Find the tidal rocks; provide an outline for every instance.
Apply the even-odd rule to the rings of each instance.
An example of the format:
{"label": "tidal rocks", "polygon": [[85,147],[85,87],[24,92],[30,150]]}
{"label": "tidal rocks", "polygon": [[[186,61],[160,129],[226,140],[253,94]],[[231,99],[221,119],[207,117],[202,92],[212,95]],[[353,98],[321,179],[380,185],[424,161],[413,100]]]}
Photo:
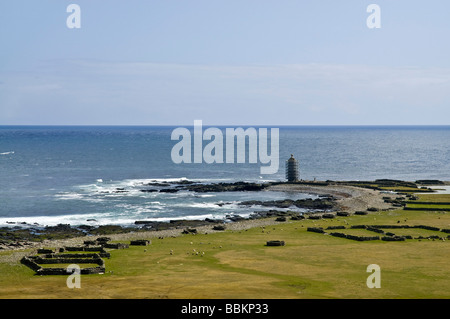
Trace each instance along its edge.
{"label": "tidal rocks", "polygon": [[158,190],[156,189],[143,189],[139,191],[142,192],[147,193],[158,192]]}
{"label": "tidal rocks", "polygon": [[427,185],[444,185],[446,184],[442,181],[438,180],[419,180],[415,181],[416,184]]}
{"label": "tidal rocks", "polygon": [[304,199],[298,200],[286,199],[282,200],[264,201],[256,200],[246,201],[240,202],[239,205],[248,206],[257,206],[255,205],[267,207],[287,208],[294,207],[313,210],[324,210],[333,209],[335,205],[333,199],[329,197],[325,197],[323,198],[319,198],[314,200],[310,199]]}
{"label": "tidal rocks", "polygon": [[159,192],[164,193],[175,193],[179,191],[179,189],[175,188],[169,188],[165,189],[160,189]]}
{"label": "tidal rocks", "polygon": [[234,183],[226,183],[204,184],[199,184],[189,185],[185,187],[186,190],[203,193],[206,192],[218,192],[251,191],[261,191],[269,185],[256,183],[240,182],[236,182]]}
{"label": "tidal rocks", "polygon": [[226,215],[226,220],[233,222],[237,222],[240,221],[247,219],[239,215]]}
{"label": "tidal rocks", "polygon": [[182,233],[183,234],[197,234],[197,229],[193,228],[187,228],[183,230]]}

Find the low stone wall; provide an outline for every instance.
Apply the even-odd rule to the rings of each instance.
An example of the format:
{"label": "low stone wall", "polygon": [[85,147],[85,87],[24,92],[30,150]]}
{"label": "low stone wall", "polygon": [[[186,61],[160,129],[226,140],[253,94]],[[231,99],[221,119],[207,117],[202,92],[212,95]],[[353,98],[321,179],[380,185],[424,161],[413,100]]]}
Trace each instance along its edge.
{"label": "low stone wall", "polygon": [[369,231],[372,231],[377,233],[384,234],[385,232],[381,229],[370,226],[368,226],[365,228]]}
{"label": "low stone wall", "polygon": [[88,246],[75,246],[71,247],[65,247],[59,250],[60,252],[67,251],[81,251],[94,252],[98,252],[99,256],[104,258],[108,258],[110,257],[110,253],[106,252],[106,251],[103,246],[90,247]]}
{"label": "low stone wall", "polygon": [[[85,246],[72,246],[59,248],[59,253],[55,253],[55,251],[50,249],[38,249],[38,256],[26,256],[21,259],[21,263],[27,266],[36,272],[36,275],[69,275],[71,272],[67,272],[67,268],[59,267],[49,268],[51,267],[43,267],[40,265],[57,264],[97,264],[97,267],[88,267],[79,269],[81,274],[100,274],[105,272],[105,261],[101,258],[105,257],[110,258],[110,253],[105,250],[105,248],[118,249],[128,248],[129,244],[119,243],[109,243],[110,238],[106,237],[101,237],[91,241],[85,241]],[[139,240],[134,242],[134,244],[147,245],[151,242],[148,240]],[[63,253],[65,252],[75,252],[73,253]],[[84,252],[82,253],[74,253],[76,252]]]}
{"label": "low stone wall", "polygon": [[104,246],[104,248],[117,249],[124,249],[129,248],[129,244],[121,243],[106,243]]}
{"label": "low stone wall", "polygon": [[309,227],[308,226],[307,231],[319,233],[324,233],[326,232],[322,229],[324,228],[318,227]]}
{"label": "low stone wall", "polygon": [[405,237],[403,236],[383,236],[381,239],[384,241],[405,241]]}
{"label": "low stone wall", "polygon": [[104,265],[104,261],[97,254],[97,257],[91,258],[68,258],[64,257],[50,258],[45,258],[39,257],[35,259],[35,262],[40,265],[45,264],[97,264],[100,266]]}
{"label": "low stone wall", "polygon": [[27,256],[25,256],[21,259],[21,263],[27,266],[32,269],[32,270],[37,271],[42,268],[39,264],[38,264],[31,258]]}
{"label": "low stone wall", "polygon": [[427,230],[438,231],[442,230],[441,229],[437,227],[422,225],[418,225],[420,226],[416,226],[416,228],[426,229]]}
{"label": "low stone wall", "polygon": [[345,226],[331,226],[327,227],[327,230],[340,229],[345,229]]}
{"label": "low stone wall", "polygon": [[[42,268],[36,271],[36,275],[66,275],[66,276],[71,274],[71,272],[68,272],[66,268]],[[105,267],[99,266],[100,267],[95,267],[81,268],[80,270],[80,274],[100,274],[105,272]]]}
{"label": "low stone wall", "polygon": [[365,241],[378,240],[381,238],[378,236],[359,236],[347,234],[337,232],[333,232],[329,234],[329,235],[337,237],[349,239],[359,241]]}
{"label": "low stone wall", "polygon": [[351,216],[351,213],[342,211],[340,211],[336,213],[337,216],[346,217]]}
{"label": "low stone wall", "polygon": [[152,241],[146,240],[133,240],[135,241],[130,241],[130,245],[145,246],[146,246],[152,243],[150,242]]}
{"label": "low stone wall", "polygon": [[[424,237],[422,236],[414,237],[410,235],[398,235],[392,232],[386,232],[382,229],[404,229],[408,228],[412,229],[417,228],[429,230],[434,231],[438,231],[446,233],[450,233],[450,229],[441,229],[437,227],[430,226],[424,225],[382,225],[352,225],[349,229],[363,229],[385,235],[381,237],[379,236],[359,236],[337,232],[326,233],[322,227],[308,227],[307,231],[330,235],[336,237],[344,238],[359,241],[369,241],[373,240],[394,241],[404,241],[407,239],[424,239],[435,240],[437,239],[445,241],[445,237],[442,237],[435,235]],[[329,226],[326,230],[344,229],[348,229],[344,226]],[[450,235],[448,235],[446,239],[450,239]]]}
{"label": "low stone wall", "polygon": [[353,225],[349,228],[354,229],[366,229],[367,226],[365,225]]}
{"label": "low stone wall", "polygon": [[271,240],[273,241],[268,241],[266,242],[266,246],[285,246],[285,242],[280,240]]}
{"label": "low stone wall", "polygon": [[38,249],[37,253],[39,254],[43,254],[54,253],[54,251],[50,249],[40,248],[42,249]]}

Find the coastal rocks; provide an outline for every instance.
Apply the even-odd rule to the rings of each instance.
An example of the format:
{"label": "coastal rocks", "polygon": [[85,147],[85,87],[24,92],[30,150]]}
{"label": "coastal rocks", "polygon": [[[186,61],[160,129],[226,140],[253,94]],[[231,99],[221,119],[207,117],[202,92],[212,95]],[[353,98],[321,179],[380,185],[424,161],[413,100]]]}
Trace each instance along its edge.
{"label": "coastal rocks", "polygon": [[263,184],[243,182],[237,182],[233,183],[227,183],[205,184],[200,184],[190,185],[184,188],[187,190],[201,193],[208,192],[224,192],[247,191],[261,191],[269,185],[267,184]]}
{"label": "coastal rocks", "polygon": [[438,180],[419,180],[415,181],[416,184],[425,185],[444,185],[446,184],[442,181]]}
{"label": "coastal rocks", "polygon": [[158,230],[177,229],[187,227],[193,227],[206,226],[212,224],[224,223],[224,221],[220,219],[213,219],[207,218],[204,220],[170,220],[169,222],[147,221],[135,221],[135,225],[142,227],[143,230],[153,230],[157,231]]}
{"label": "coastal rocks", "polygon": [[197,229],[193,228],[188,228],[184,230],[183,229],[182,234],[197,234]]}
{"label": "coastal rocks", "polygon": [[256,211],[251,214],[249,218],[250,219],[256,219],[274,217],[283,217],[285,218],[290,217],[295,220],[304,219],[304,217],[299,212],[291,211],[269,210],[267,211]]}
{"label": "coastal rocks", "polygon": [[139,191],[142,192],[147,193],[158,192],[158,190],[156,189],[143,189]]}
{"label": "coastal rocks", "polygon": [[[160,189],[159,192],[176,192],[180,190],[184,190],[201,193],[210,192],[224,192],[247,191],[260,191],[271,185],[269,184],[265,184],[245,182],[225,183],[202,184],[186,180],[181,181],[173,182],[163,182],[165,183],[157,182],[144,184],[144,186],[159,187],[165,187],[167,188]],[[139,190],[142,192],[154,192],[159,191],[155,188],[151,188],[149,189],[145,189]]]}
{"label": "coastal rocks", "polygon": [[335,207],[334,199],[331,197],[325,197],[323,198],[319,198],[314,200],[307,198],[309,199],[294,200],[290,199],[267,201],[253,200],[240,202],[239,205],[246,206],[261,206],[268,207],[287,208],[294,207],[313,210],[329,210]]}
{"label": "coastal rocks", "polygon": [[239,215],[226,215],[226,220],[232,222],[236,222],[245,220],[245,218]]}
{"label": "coastal rocks", "polygon": [[165,189],[160,189],[159,192],[164,193],[175,193],[179,191],[179,189],[175,188],[169,188]]}

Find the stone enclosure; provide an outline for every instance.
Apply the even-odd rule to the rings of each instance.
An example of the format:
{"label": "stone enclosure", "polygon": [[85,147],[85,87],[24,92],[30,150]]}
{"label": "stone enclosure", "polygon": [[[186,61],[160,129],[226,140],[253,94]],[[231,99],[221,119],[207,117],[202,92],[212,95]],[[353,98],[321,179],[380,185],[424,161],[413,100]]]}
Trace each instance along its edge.
{"label": "stone enclosure", "polygon": [[[80,269],[80,274],[100,274],[105,273],[105,263],[103,258],[110,258],[110,253],[104,249],[124,249],[129,248],[129,245],[141,245],[146,246],[152,243],[148,240],[143,240],[131,241],[130,244],[120,243],[110,243],[111,238],[105,237],[100,237],[95,240],[85,241],[83,246],[63,247],[55,250],[47,249],[37,249],[37,255],[30,256],[26,256],[21,259],[21,263],[35,271],[36,275],[70,275],[66,268],[60,265],[75,264],[82,264],[97,265],[90,267],[85,267]],[[55,267],[49,267],[46,265],[53,265],[54,263]]]}
{"label": "stone enclosure", "polygon": [[[441,229],[436,227],[424,225],[417,225],[413,226],[409,225],[354,225],[348,228],[344,226],[330,226],[324,230],[322,227],[308,227],[307,231],[343,238],[359,241],[381,240],[386,241],[404,241],[407,239],[416,239],[420,240],[424,239],[433,240],[440,240],[445,241],[446,239],[450,239],[450,229]],[[436,232],[438,234],[425,237],[421,236],[414,237],[410,235],[399,235],[395,234],[395,229],[424,229]],[[347,229],[362,229],[376,233],[379,235],[369,236],[359,236],[336,231],[340,229],[344,230]]]}

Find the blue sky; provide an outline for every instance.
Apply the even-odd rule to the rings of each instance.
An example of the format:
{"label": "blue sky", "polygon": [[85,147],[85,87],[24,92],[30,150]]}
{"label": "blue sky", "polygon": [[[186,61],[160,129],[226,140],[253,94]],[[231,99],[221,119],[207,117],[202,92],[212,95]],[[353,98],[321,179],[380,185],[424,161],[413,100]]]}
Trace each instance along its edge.
{"label": "blue sky", "polygon": [[[16,0],[0,2],[0,125],[192,125],[195,119],[201,119],[206,125],[449,125],[450,111],[450,2],[443,0],[420,1],[408,0],[321,0],[314,1],[232,0],[109,1],[81,0]],[[81,29],[70,29],[66,27],[67,5],[75,3],[81,7]],[[381,7],[381,29],[368,29],[366,7],[373,2]]]}

